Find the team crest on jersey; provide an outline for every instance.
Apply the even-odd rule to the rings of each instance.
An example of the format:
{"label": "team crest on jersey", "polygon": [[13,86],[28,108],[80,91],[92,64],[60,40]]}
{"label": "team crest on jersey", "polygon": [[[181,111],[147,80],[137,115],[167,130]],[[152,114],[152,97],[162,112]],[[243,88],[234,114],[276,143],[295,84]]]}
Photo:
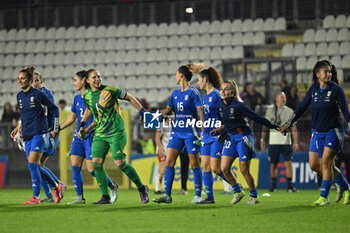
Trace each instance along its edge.
{"label": "team crest on jersey", "polygon": [[212,97],[209,97],[209,102],[212,102]]}
{"label": "team crest on jersey", "polygon": [[101,100],[104,101],[105,101],[105,96],[103,95],[101,95]]}
{"label": "team crest on jersey", "polygon": [[185,95],[185,100],[188,100],[188,95]]}
{"label": "team crest on jersey", "polygon": [[177,97],[176,95],[174,99],[177,99]]}
{"label": "team crest on jersey", "polygon": [[233,114],[234,113],[234,109],[232,108],[230,108],[230,113]]}
{"label": "team crest on jersey", "polygon": [[332,92],[330,91],[327,92],[327,97],[329,97],[330,96]]}
{"label": "team crest on jersey", "polygon": [[34,97],[30,97],[30,102],[34,102]]}

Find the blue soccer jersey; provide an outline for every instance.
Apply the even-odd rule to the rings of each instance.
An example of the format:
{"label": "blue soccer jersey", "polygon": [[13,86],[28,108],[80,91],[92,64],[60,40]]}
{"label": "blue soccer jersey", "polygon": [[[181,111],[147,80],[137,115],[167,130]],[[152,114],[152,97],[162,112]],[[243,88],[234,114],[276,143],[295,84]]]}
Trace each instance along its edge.
{"label": "blue soccer jersey", "polygon": [[198,114],[197,113],[197,107],[202,106],[201,96],[198,90],[194,87],[190,86],[187,90],[183,91],[179,89],[174,90],[168,102],[168,106],[172,107],[175,113],[175,119],[173,123],[172,132],[172,136],[183,139],[191,138],[195,136],[200,136],[200,129],[195,126],[195,123],[197,119]]}
{"label": "blue soccer jersey", "polygon": [[[77,123],[76,132],[78,132],[84,113],[86,109],[86,107],[83,99],[80,94],[79,94],[74,97],[74,99],[73,104],[71,110],[71,112],[75,113],[77,117]],[[85,129],[86,128],[93,122],[93,114],[88,120],[85,125]],[[86,138],[90,136],[93,131],[92,129],[86,136]]]}
{"label": "blue soccer jersey", "polygon": [[44,87],[41,89],[42,92],[46,94],[53,103],[55,103],[54,98],[54,97],[51,91]]}
{"label": "blue soccer jersey", "polygon": [[209,133],[216,128],[215,124],[218,119],[218,103],[221,99],[219,91],[216,87],[213,91],[203,97],[203,106],[204,118],[206,123],[210,127],[204,127],[204,131],[202,137],[202,142],[207,143],[215,141],[217,138],[217,136],[214,137]]}
{"label": "blue soccer jersey", "polygon": [[[49,129],[58,129],[59,119],[59,109],[44,93],[37,89],[31,87],[27,93],[22,91],[17,94],[17,100],[20,110],[21,114],[22,130],[22,134],[24,138],[31,137],[35,135],[47,133]],[[44,109],[43,105],[47,107],[48,111],[47,120],[46,118],[45,107]]]}

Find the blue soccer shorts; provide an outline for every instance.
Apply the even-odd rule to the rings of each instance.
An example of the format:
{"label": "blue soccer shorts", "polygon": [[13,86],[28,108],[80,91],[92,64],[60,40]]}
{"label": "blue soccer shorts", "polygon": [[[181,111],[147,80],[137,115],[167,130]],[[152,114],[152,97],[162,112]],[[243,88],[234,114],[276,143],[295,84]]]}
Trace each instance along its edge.
{"label": "blue soccer shorts", "polygon": [[[58,135],[54,138],[50,137],[49,133],[48,133],[44,135],[45,146],[45,150],[43,154],[44,155],[49,156],[53,156],[56,148],[59,146],[59,135]],[[53,141],[53,142],[51,141],[52,139]],[[54,143],[55,145],[52,144]]]}
{"label": "blue soccer shorts", "polygon": [[92,138],[91,136],[83,140],[81,140],[78,136],[74,136],[69,155],[75,155],[80,156],[84,158],[86,158],[86,160],[92,160],[91,145],[92,147]]}
{"label": "blue soccer shorts", "polygon": [[233,135],[229,135],[224,144],[223,152],[222,153],[223,156],[229,156],[234,158],[239,157],[239,161],[248,161],[255,157],[254,142],[252,135],[244,132],[237,134]]}
{"label": "blue soccer shorts", "polygon": [[215,158],[221,158],[221,154],[224,144],[219,142],[218,142],[217,138],[212,142],[202,142],[201,145],[201,150],[200,152],[201,156],[206,155],[210,155],[210,157]]}
{"label": "blue soccer shorts", "polygon": [[197,145],[196,142],[198,139],[195,137],[190,138],[186,139],[182,139],[171,135],[167,148],[170,148],[182,151],[183,147],[186,146],[186,148],[189,154],[195,154],[199,152],[200,152],[200,145]]}
{"label": "blue soccer shorts", "polygon": [[309,151],[310,152],[317,152],[319,158],[322,158],[324,147],[327,147],[332,149],[338,152],[342,151],[344,136],[344,132],[338,128],[336,128],[330,130],[326,132],[318,132],[313,129],[312,132],[312,137],[310,142]]}
{"label": "blue soccer shorts", "polygon": [[32,152],[44,152],[46,148],[45,147],[45,142],[43,136],[44,135],[36,135],[30,140],[28,140],[24,142],[25,144],[25,148],[26,156],[29,157],[31,151]]}

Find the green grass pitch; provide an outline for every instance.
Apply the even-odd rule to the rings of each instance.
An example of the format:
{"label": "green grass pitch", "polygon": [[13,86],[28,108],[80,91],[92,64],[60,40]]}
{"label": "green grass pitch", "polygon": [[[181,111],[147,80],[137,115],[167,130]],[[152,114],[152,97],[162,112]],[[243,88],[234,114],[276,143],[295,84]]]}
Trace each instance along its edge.
{"label": "green grass pitch", "polygon": [[[67,205],[66,203],[76,198],[74,190],[67,190],[61,203],[44,203],[40,205],[30,206],[20,204],[31,196],[31,189],[1,189],[0,194],[0,233],[15,232],[51,232],[81,232],[85,233],[92,232],[181,232],[252,232],[256,233],[275,232],[350,232],[350,205],[345,206],[341,203],[334,203],[336,191],[332,191],[330,195],[331,204],[323,207],[311,207],[311,203],[319,197],[319,190],[303,190],[297,193],[288,193],[284,190],[280,190],[269,197],[260,196],[267,190],[259,190],[261,203],[254,205],[245,204],[248,199],[247,195],[238,205],[229,205],[232,195],[219,195],[220,190],[215,192],[216,205],[202,205],[190,204],[193,194],[193,190],[186,196],[173,195],[173,204],[158,204],[151,202],[147,204],[141,204],[138,192],[134,190],[121,190],[117,202],[110,205],[91,205],[90,203],[99,199],[100,195],[98,190],[85,190],[87,203],[83,205]],[[150,199],[157,197],[150,190]]]}

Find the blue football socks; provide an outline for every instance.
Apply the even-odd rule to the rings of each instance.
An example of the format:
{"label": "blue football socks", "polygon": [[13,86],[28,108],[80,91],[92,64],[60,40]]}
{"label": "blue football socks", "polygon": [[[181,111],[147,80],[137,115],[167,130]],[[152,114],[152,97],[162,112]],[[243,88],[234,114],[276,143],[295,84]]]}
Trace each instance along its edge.
{"label": "blue football socks", "polygon": [[201,196],[202,188],[202,172],[200,167],[194,169],[193,170],[192,168],[194,181],[195,191],[195,195],[200,197]]}
{"label": "blue football socks", "polygon": [[164,181],[164,189],[165,194],[169,195],[170,197],[171,195],[172,186],[174,179],[174,167],[170,167],[166,166],[165,170]]}
{"label": "blue football socks", "polygon": [[321,189],[320,196],[321,196],[325,198],[327,198],[329,194],[331,186],[331,182],[327,180],[322,180]]}
{"label": "blue football socks", "polygon": [[213,192],[213,175],[211,171],[207,172],[203,172],[203,180],[205,188],[207,195],[207,199],[213,200],[214,199]]}
{"label": "blue football socks", "polygon": [[83,178],[81,170],[81,167],[76,166],[72,166],[72,177],[73,183],[76,193],[78,196],[83,195]]}
{"label": "blue football socks", "polygon": [[29,168],[30,170],[32,181],[33,196],[37,198],[39,198],[41,185],[41,177],[39,169],[40,166],[37,164],[32,163],[28,163]]}

